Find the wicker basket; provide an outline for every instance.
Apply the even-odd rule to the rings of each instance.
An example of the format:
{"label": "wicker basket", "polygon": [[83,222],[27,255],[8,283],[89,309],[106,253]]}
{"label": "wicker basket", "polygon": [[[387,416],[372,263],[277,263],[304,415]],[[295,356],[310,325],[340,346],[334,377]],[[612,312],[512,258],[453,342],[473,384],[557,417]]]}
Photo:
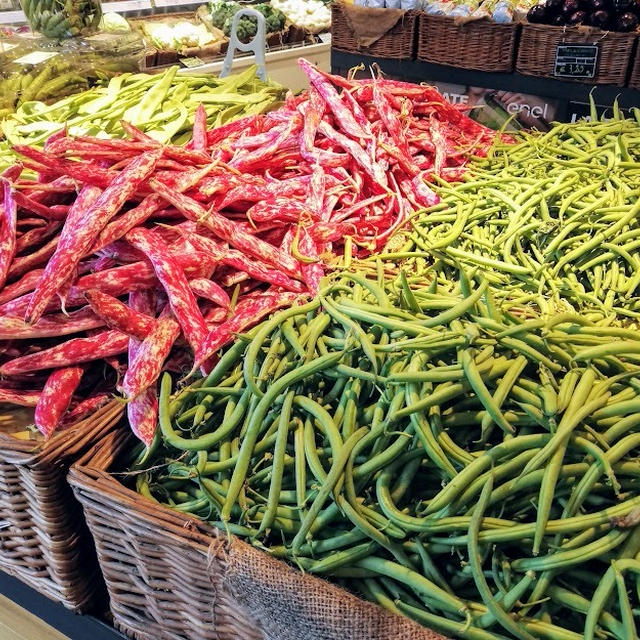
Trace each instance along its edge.
{"label": "wicker basket", "polygon": [[415,43],[415,36],[418,12],[412,11],[406,11],[400,21],[370,46],[361,46],[357,37],[347,19],[347,11],[353,12],[364,11],[374,14],[377,12],[388,13],[389,9],[375,9],[352,6],[347,10],[342,2],[333,2],[331,6],[332,16],[332,35],[331,40],[332,48],[344,52],[395,59],[410,59],[414,57]]}
{"label": "wicker basket", "polygon": [[75,611],[85,611],[91,609],[93,596],[99,592],[101,585],[95,553],[78,504],[66,481],[66,473],[69,466],[118,423],[122,409],[121,403],[113,403],[104,407],[93,416],[56,435],[47,442],[18,439],[7,433],[17,428],[4,425],[0,437],[0,569],[18,578],[39,592]]}
{"label": "wicker basket", "polygon": [[[631,55],[636,37],[636,33],[628,33],[604,31],[587,27],[560,27],[545,25],[523,24],[515,70],[523,74],[545,77],[554,77],[556,47],[560,44],[597,44],[599,48],[595,76],[588,79],[576,79],[575,81],[593,84],[608,84],[624,86]],[[572,80],[563,76],[562,80]]]}
{"label": "wicker basket", "polygon": [[465,22],[453,17],[432,15],[421,13],[418,25],[418,37],[417,58],[422,61],[468,69],[490,72],[509,72],[513,69],[517,36],[519,25],[513,23],[507,24],[498,24],[484,19]]}
{"label": "wicker basket", "polygon": [[640,90],[640,47],[637,47],[634,55],[629,78],[628,86],[633,89]]}
{"label": "wicker basket", "polygon": [[110,433],[86,460],[71,467],[68,479],[84,508],[86,520],[94,537],[99,561],[109,592],[115,627],[136,640],[357,640],[443,640],[442,636],[362,600],[323,580],[303,574],[232,536],[227,536],[206,524],[157,504],[122,486],[107,470],[130,445],[121,432]]}

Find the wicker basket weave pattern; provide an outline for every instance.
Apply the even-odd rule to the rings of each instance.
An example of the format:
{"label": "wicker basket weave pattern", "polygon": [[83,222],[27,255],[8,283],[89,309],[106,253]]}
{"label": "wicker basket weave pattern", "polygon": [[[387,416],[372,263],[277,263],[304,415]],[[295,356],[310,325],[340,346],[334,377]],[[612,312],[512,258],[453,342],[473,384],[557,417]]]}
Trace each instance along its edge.
{"label": "wicker basket weave pattern", "polygon": [[490,72],[505,72],[512,71],[514,63],[516,43],[519,25],[515,24],[499,24],[484,20],[461,22],[455,18],[421,13],[418,26],[418,38],[417,57],[420,61]]}
{"label": "wicker basket weave pattern", "polygon": [[127,445],[121,433],[110,433],[93,453],[70,469],[69,481],[84,509],[87,522],[94,537],[99,560],[107,586],[116,627],[136,640],[445,640],[441,636],[409,620],[386,611],[314,576],[305,575],[263,552],[200,522],[151,501],[126,488],[108,470]]}
{"label": "wicker basket weave pattern", "polygon": [[[583,27],[556,27],[547,25],[523,24],[515,70],[523,74],[545,77],[554,77],[556,49],[559,44],[597,44],[599,49],[595,77],[583,80],[575,80],[595,84],[611,84],[624,87],[631,55],[636,37],[636,33],[628,33],[605,31]],[[572,78],[561,78],[566,81]]]}
{"label": "wicker basket weave pattern", "polygon": [[[225,572],[224,554],[219,553],[223,541],[215,541],[189,526],[189,517],[157,508],[153,503],[122,487],[101,468],[108,467],[118,453],[130,443],[125,432],[111,433],[92,456],[85,458],[90,461],[70,470],[69,481],[83,506],[87,523],[94,538],[100,566],[109,592],[111,609],[116,627],[136,640],[265,640],[265,636],[257,627],[255,622],[248,619],[223,583]],[[163,520],[152,517],[156,513],[168,513],[168,519]]]}
{"label": "wicker basket weave pattern", "polygon": [[62,603],[69,609],[83,611],[90,609],[101,586],[98,567],[81,509],[66,481],[66,472],[69,465],[118,422],[121,412],[121,407],[110,405],[68,431],[62,432],[46,443],[19,440],[5,433],[0,433],[0,569],[16,577],[43,594]]}
{"label": "wicker basket weave pattern", "polygon": [[[331,44],[334,49],[349,53],[359,53],[365,55],[396,59],[410,59],[414,57],[415,34],[418,20],[418,11],[407,11],[397,24],[370,46],[360,46],[356,35],[347,21],[344,5],[340,2],[333,2],[331,6],[332,16],[332,31]],[[386,9],[367,9],[368,12],[387,11]],[[350,9],[357,10],[357,6]]]}
{"label": "wicker basket weave pattern", "polygon": [[634,55],[628,84],[629,87],[640,91],[640,47],[636,47],[636,51]]}

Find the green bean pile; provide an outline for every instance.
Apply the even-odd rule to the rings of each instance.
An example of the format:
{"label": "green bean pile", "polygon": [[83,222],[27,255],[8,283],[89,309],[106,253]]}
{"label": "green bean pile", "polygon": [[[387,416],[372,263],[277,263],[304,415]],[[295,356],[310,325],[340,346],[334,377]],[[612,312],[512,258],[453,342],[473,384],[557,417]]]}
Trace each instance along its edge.
{"label": "green bean pile", "polygon": [[485,159],[478,159],[471,164],[469,179],[453,185],[443,183],[437,188],[443,202],[414,217],[401,250],[386,257],[396,259],[423,252],[448,274],[455,270],[458,262],[483,270],[488,281],[512,296],[528,299],[544,313],[589,309],[602,315],[635,322],[640,316],[640,113],[633,119],[624,119],[615,111],[616,118],[606,122],[597,121],[555,125],[549,133],[518,133],[515,145],[498,143]]}
{"label": "green bean pile", "polygon": [[290,308],[257,326],[225,351],[209,376],[172,393],[172,380],[166,373],[160,392],[160,429],[154,444],[136,465],[137,491],[178,511],[194,515],[310,572],[331,578],[367,598],[445,634],[475,640],[551,638],[555,640],[607,637],[631,640],[640,605],[640,335],[634,331],[596,326],[582,315],[562,314],[547,321],[498,310],[485,280],[476,281],[461,271],[455,283],[414,283],[405,276],[369,278],[358,272],[336,275],[313,301]]}

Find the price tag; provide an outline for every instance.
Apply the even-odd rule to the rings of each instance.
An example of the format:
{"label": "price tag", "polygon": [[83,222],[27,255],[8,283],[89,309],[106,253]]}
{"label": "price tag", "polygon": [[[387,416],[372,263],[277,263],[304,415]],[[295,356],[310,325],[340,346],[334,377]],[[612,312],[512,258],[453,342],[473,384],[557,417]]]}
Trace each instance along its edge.
{"label": "price tag", "polygon": [[9,51],[19,45],[16,44],[12,44],[3,42],[0,42],[0,50],[1,52],[5,52]]}
{"label": "price tag", "polygon": [[179,62],[185,67],[190,69],[195,68],[201,66],[205,64],[203,60],[197,57],[188,57],[179,59]]}
{"label": "price tag", "polygon": [[26,65],[36,65],[58,55],[58,52],[35,51],[19,58],[14,61],[16,63]]}
{"label": "price tag", "polygon": [[598,56],[598,45],[581,45],[559,44],[556,49],[556,53],[554,73],[555,77],[584,78],[594,78]]}
{"label": "price tag", "polygon": [[331,33],[329,32],[325,32],[327,33],[323,33],[319,34],[319,38],[322,43],[329,44],[331,43]]}

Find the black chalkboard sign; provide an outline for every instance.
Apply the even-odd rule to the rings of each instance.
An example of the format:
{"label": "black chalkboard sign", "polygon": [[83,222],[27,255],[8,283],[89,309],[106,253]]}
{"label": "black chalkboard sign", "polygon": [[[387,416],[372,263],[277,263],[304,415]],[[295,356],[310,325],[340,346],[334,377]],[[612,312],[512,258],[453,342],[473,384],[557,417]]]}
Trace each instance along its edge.
{"label": "black chalkboard sign", "polygon": [[595,76],[598,53],[598,44],[588,45],[560,44],[556,48],[556,53],[554,75],[558,77],[581,78],[592,78]]}

